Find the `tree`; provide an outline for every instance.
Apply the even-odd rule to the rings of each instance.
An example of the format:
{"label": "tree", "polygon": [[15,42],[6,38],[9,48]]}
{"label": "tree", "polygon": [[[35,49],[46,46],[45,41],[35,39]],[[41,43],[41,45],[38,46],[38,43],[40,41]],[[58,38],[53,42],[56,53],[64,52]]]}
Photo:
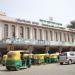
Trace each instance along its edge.
{"label": "tree", "polygon": [[71,28],[75,29],[75,21],[71,21],[69,26],[68,24],[67,27],[67,28]]}

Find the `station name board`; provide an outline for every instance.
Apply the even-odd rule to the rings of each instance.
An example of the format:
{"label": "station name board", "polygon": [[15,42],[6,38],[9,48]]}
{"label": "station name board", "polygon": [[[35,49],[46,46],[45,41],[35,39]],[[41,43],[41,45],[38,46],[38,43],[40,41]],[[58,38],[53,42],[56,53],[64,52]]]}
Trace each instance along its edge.
{"label": "station name board", "polygon": [[21,19],[17,19],[15,20],[19,23],[29,23],[30,25],[31,21]]}
{"label": "station name board", "polygon": [[51,21],[44,20],[40,19],[39,21],[44,25],[45,24],[49,26],[60,27],[63,25],[60,23],[55,22]]}

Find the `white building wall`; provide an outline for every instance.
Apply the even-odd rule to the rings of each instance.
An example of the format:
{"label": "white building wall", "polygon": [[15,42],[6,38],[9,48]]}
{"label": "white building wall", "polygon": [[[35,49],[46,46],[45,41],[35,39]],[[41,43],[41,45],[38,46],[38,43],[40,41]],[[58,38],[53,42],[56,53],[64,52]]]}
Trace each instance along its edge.
{"label": "white building wall", "polygon": [[33,40],[34,39],[33,36],[33,27],[30,27],[30,39]]}
{"label": "white building wall", "polygon": [[3,31],[4,33],[3,28],[4,30],[4,25],[1,21],[0,23],[0,40],[2,40],[4,36]]}
{"label": "white building wall", "polygon": [[[35,27],[28,26],[24,25],[26,26],[17,24],[10,23],[6,23],[0,22],[0,40],[4,38],[4,24],[8,24],[9,28],[8,26],[8,38],[12,38],[12,30],[11,29],[12,25],[15,25],[15,34],[16,38],[20,38],[20,26],[23,26],[24,30],[24,39],[27,39],[27,27],[31,28],[30,29],[30,39],[34,39],[34,32],[33,28]],[[65,41],[64,37],[64,33],[67,33],[65,34],[66,38],[66,42],[68,42],[68,32],[69,34],[70,42],[72,42],[71,32],[70,34],[70,32],[62,31],[56,30],[58,31],[51,29],[40,28],[36,27],[37,31],[37,40],[40,40],[40,34],[39,29],[43,30],[42,31],[42,40],[46,40],[46,37],[45,30],[47,30],[48,36],[48,40],[50,41],[51,40],[50,31],[52,31],[53,35],[52,33],[53,37],[52,35],[53,39],[53,41],[57,41],[56,40],[55,32],[59,32],[57,34],[58,41],[60,41],[60,31],[61,33],[61,40],[64,41]],[[75,40],[75,34],[74,36],[74,42]]]}
{"label": "white building wall", "polygon": [[27,27],[23,26],[24,30],[23,33],[24,31],[24,39],[26,39],[26,28]]}

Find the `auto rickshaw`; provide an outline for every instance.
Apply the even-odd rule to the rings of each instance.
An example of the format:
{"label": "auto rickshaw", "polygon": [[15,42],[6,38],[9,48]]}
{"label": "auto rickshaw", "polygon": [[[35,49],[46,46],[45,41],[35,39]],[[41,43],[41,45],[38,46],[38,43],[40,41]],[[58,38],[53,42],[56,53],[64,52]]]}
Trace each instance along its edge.
{"label": "auto rickshaw", "polygon": [[[26,63],[25,64],[27,65],[28,68],[31,67],[32,62],[31,62],[31,55],[30,54],[24,54],[23,58],[24,57],[24,60],[23,61],[25,62],[26,61]],[[26,60],[24,61],[24,60]]]}
{"label": "auto rickshaw", "polygon": [[51,62],[53,63],[58,62],[58,56],[55,52],[55,54],[51,54]]}
{"label": "auto rickshaw", "polygon": [[44,59],[45,63],[48,64],[49,62],[49,54],[45,54]]}
{"label": "auto rickshaw", "polygon": [[28,54],[28,55],[30,59],[32,65],[33,63],[33,55],[35,54]]}
{"label": "auto rickshaw", "polygon": [[40,64],[44,63],[44,54],[39,54],[37,55],[38,59],[38,64]]}
{"label": "auto rickshaw", "polygon": [[3,55],[2,64],[4,67],[6,65],[7,55]]}
{"label": "auto rickshaw", "polygon": [[22,68],[27,68],[31,66],[32,65],[28,63],[30,63],[30,58],[29,60],[28,56],[25,56],[26,52],[24,51],[10,51],[6,54],[8,55],[6,62],[6,66],[7,70],[18,70]]}

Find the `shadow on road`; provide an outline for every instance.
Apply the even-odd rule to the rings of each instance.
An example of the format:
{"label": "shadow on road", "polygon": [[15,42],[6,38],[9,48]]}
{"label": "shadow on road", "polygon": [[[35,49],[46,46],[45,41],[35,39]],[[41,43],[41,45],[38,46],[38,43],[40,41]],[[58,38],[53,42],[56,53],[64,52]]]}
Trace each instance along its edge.
{"label": "shadow on road", "polygon": [[12,72],[10,71],[5,69],[1,69],[3,70],[0,70],[0,72]]}
{"label": "shadow on road", "polygon": [[[4,69],[0,69],[0,72],[13,72],[11,71],[16,72],[18,71],[14,70],[10,70]],[[27,68],[21,68],[19,71],[25,70]]]}

